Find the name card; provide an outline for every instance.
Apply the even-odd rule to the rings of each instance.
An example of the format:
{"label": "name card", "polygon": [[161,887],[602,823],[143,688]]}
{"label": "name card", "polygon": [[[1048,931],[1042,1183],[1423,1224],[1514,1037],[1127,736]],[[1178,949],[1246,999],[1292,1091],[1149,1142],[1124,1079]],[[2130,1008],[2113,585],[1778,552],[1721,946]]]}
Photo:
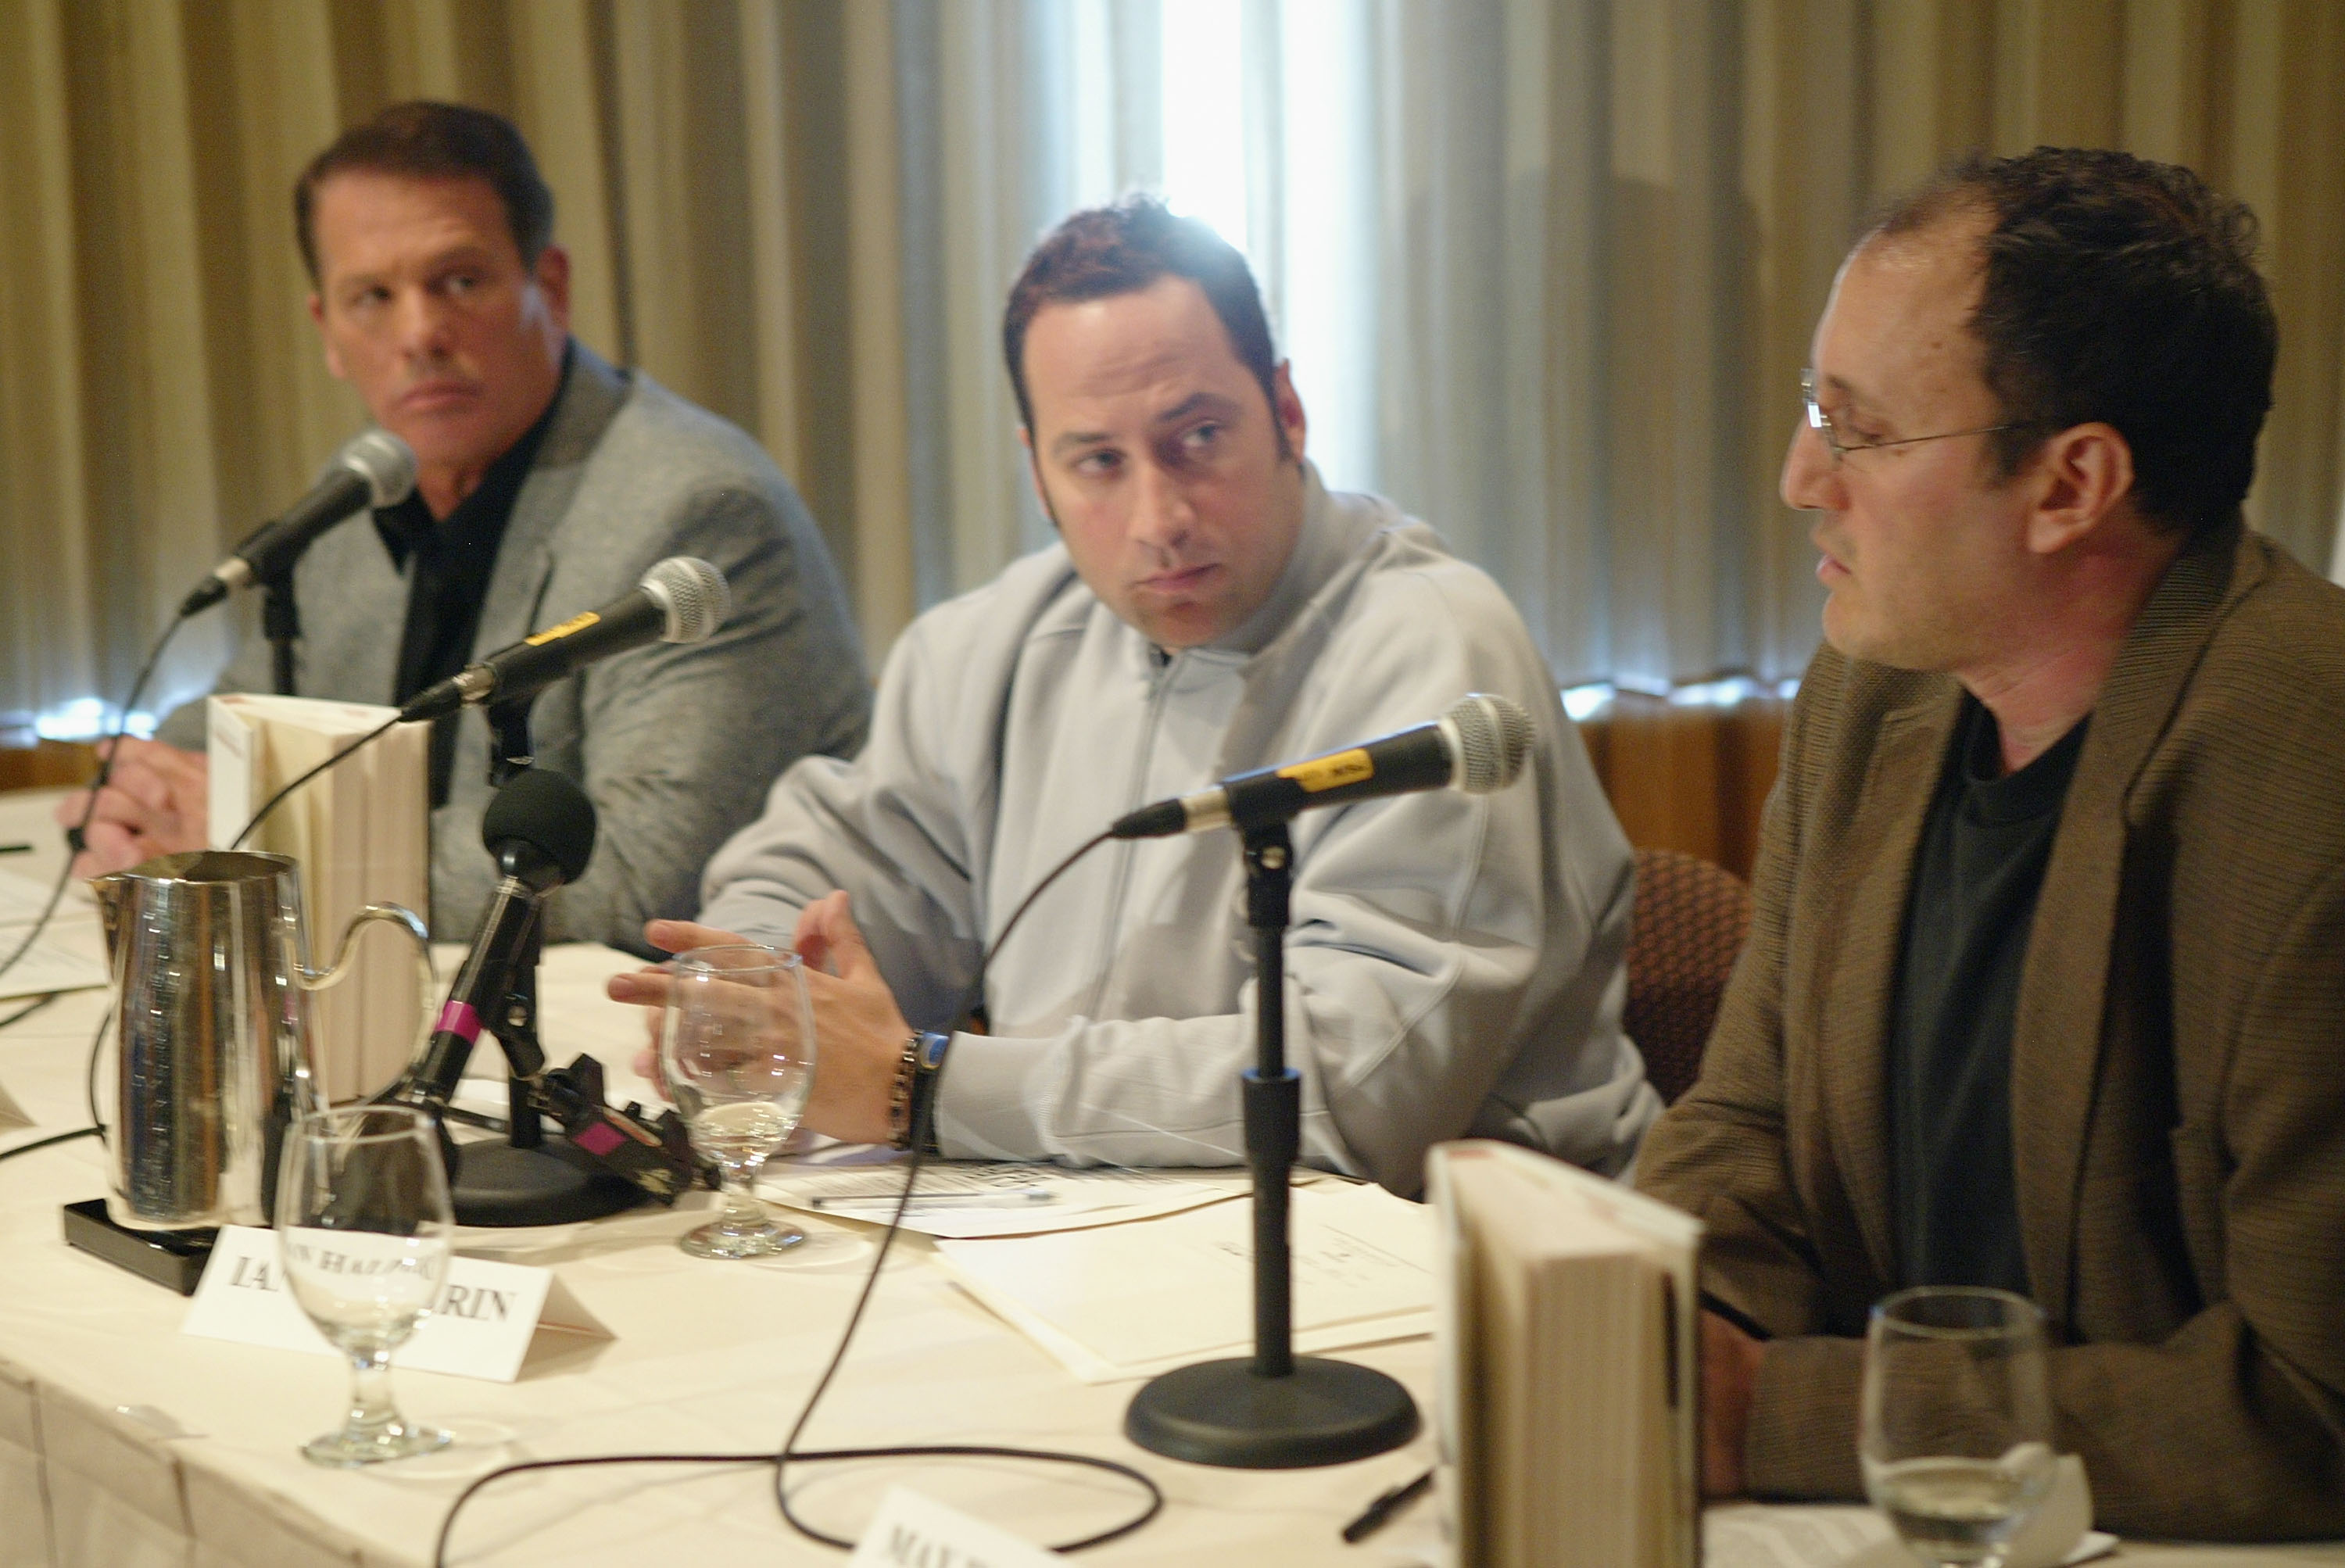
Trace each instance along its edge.
{"label": "name card", "polygon": [[1065,1558],[917,1492],[900,1486],[890,1488],[849,1561],[848,1568],[1049,1568]]}
{"label": "name card", "polygon": [[[588,1313],[551,1269],[452,1256],[446,1258],[447,1280],[437,1307],[392,1354],[393,1366],[510,1382],[515,1379],[538,1329],[608,1339],[612,1334]],[[264,1228],[228,1226],[220,1230],[182,1329],[182,1333],[322,1355],[341,1356],[319,1332],[287,1288],[277,1233]],[[350,1271],[355,1276],[372,1271],[369,1261],[354,1253]]]}

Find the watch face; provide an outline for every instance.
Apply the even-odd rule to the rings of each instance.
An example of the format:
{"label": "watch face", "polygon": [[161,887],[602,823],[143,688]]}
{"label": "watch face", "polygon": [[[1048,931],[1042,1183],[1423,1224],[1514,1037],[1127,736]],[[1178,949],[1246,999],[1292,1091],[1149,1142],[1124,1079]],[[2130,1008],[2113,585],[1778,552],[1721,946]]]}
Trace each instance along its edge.
{"label": "watch face", "polygon": [[920,1034],[918,1054],[918,1067],[924,1072],[934,1072],[939,1067],[951,1043],[951,1035],[943,1033],[928,1032]]}

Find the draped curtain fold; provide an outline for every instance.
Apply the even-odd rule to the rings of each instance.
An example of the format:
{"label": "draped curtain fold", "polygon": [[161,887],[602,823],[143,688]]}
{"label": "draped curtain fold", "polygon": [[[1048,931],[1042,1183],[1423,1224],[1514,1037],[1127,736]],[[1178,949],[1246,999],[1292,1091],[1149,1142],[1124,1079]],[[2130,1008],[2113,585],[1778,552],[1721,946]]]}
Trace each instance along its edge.
{"label": "draped curtain fold", "polygon": [[[555,189],[580,337],[750,429],[802,487],[840,559],[875,656],[920,607],[977,584],[1051,535],[1028,486],[997,340],[1001,298],[1031,240],[1071,208],[1184,178],[1203,81],[1193,29],[1226,12],[1239,90],[1225,102],[1246,238],[1332,482],[1387,492],[1494,572],[1518,601],[1559,678],[1657,689],[1732,672],[1795,676],[1814,645],[1818,598],[1803,528],[1773,495],[1810,330],[1852,231],[1873,203],[1964,148],[2098,143],[2187,162],[2257,209],[2283,333],[2279,387],[2249,516],[2305,560],[2327,564],[2339,529],[2345,336],[2345,9],[2320,0],[0,0],[0,715],[119,695],[173,602],[236,537],[297,494],[363,412],[319,361],[289,223],[291,178],[338,128],[403,97],[456,97],[513,116]],[[220,614],[181,635],[160,697],[200,688],[234,633]]]}

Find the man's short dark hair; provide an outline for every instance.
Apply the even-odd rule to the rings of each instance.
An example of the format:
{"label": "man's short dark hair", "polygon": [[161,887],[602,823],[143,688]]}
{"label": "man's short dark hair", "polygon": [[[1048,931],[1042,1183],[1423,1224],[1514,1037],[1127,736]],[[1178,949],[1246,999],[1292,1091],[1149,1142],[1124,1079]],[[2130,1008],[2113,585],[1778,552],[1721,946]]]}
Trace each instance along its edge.
{"label": "man's short dark hair", "polygon": [[1984,347],[1985,381],[2015,430],[1995,436],[1996,457],[2008,478],[2051,434],[2086,422],[2105,422],[2123,434],[2132,452],[2137,503],[2146,516],[2187,534],[2217,527],[2234,518],[2254,476],[2257,438],[2270,403],[2278,326],[2255,260],[2258,223],[2246,205],[2211,190],[2192,170],[2111,150],[2042,148],[2015,158],[1969,156],[1896,202],[1871,232],[1903,236],[1974,210],[1993,220],[1984,241],[1985,287],[1970,328]]}
{"label": "man's short dark hair", "polygon": [[487,182],[500,198],[523,264],[533,269],[552,238],[554,201],[517,128],[500,115],[465,106],[418,99],[391,106],[368,121],[348,128],[310,163],[295,184],[294,209],[299,243],[312,287],[322,281],[314,230],[315,192],[326,179],[338,174],[361,172],[431,179],[476,178]]}
{"label": "man's short dark hair", "polygon": [[1271,406],[1281,457],[1290,454],[1284,426],[1275,418],[1274,374],[1277,361],[1259,290],[1244,256],[1209,226],[1195,219],[1174,216],[1158,198],[1134,194],[1105,207],[1080,211],[1068,218],[1036,246],[1010,292],[1002,326],[1003,349],[1022,425],[1031,433],[1034,420],[1021,355],[1031,319],[1047,304],[1082,302],[1144,290],[1167,275],[1196,282],[1227,333],[1237,357],[1260,384]]}

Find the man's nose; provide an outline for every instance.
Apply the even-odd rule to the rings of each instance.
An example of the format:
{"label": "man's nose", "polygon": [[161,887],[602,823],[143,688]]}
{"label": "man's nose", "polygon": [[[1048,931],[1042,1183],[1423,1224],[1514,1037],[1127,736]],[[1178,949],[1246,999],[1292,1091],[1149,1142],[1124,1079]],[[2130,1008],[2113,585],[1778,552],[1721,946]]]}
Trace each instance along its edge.
{"label": "man's nose", "polygon": [[1784,504],[1796,510],[1842,510],[1842,473],[1821,433],[1804,420],[1796,424],[1782,466],[1779,490]]}
{"label": "man's nose", "polygon": [[431,290],[418,288],[401,291],[397,300],[398,343],[402,351],[415,357],[432,359],[440,357],[447,346],[451,313],[446,303]]}
{"label": "man's nose", "polygon": [[1140,462],[1128,535],[1133,542],[1165,551],[1176,550],[1185,541],[1194,523],[1194,511],[1178,477],[1155,461]]}

